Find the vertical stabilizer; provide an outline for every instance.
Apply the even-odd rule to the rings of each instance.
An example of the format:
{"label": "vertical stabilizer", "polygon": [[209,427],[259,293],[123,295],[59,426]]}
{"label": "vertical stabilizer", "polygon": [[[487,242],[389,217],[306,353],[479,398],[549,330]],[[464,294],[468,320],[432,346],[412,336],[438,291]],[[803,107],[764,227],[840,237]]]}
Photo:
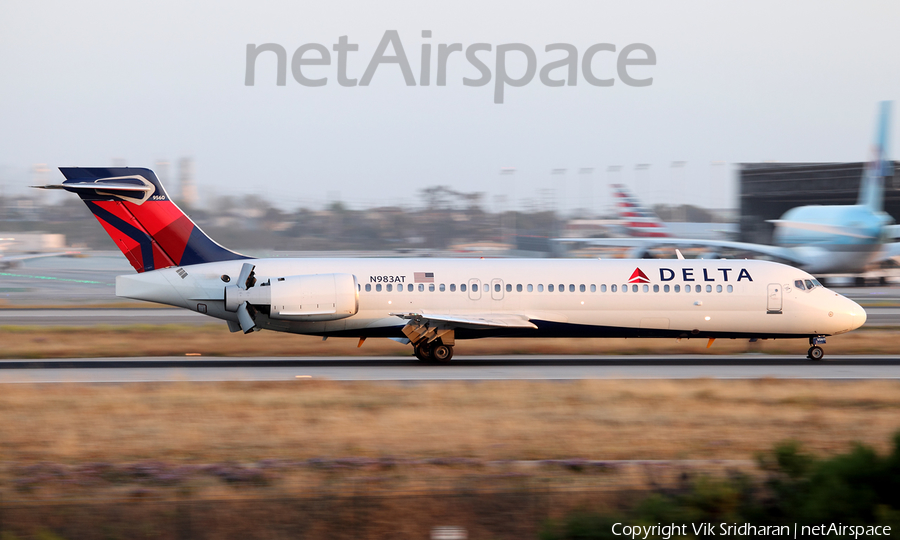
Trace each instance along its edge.
{"label": "vertical stabilizer", "polygon": [[640,201],[623,184],[612,184],[616,205],[621,221],[631,237],[670,237],[667,227],[652,210],[642,205]]}
{"label": "vertical stabilizer", "polygon": [[889,128],[891,108],[891,101],[884,101],[880,103],[876,137],[871,152],[871,157],[865,168],[860,189],[858,204],[867,206],[872,210],[878,212],[883,211],[884,177],[893,175],[892,164],[889,160],[887,154],[889,142]]}
{"label": "vertical stabilizer", "polygon": [[184,266],[201,263],[248,258],[223,247],[211,239],[179,208],[172,202],[156,176],[151,170],[143,168],[72,168],[59,168],[66,179],[62,184],[35,187],[66,190],[79,195],[138,273],[173,266]]}

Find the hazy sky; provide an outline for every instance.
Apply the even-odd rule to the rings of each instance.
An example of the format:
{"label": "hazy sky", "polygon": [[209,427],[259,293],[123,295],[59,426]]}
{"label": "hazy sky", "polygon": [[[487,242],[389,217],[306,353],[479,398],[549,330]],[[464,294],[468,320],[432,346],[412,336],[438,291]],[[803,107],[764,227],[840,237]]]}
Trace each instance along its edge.
{"label": "hazy sky", "polygon": [[[609,180],[624,181],[649,202],[689,202],[722,207],[735,205],[734,163],[762,161],[859,161],[865,159],[874,130],[876,101],[900,98],[900,4],[889,2],[742,2],[598,2],[492,3],[480,1],[424,2],[228,2],[224,1],[54,2],[5,0],[0,7],[0,186],[6,193],[23,191],[37,162],[54,168],[48,180],[62,180],[55,167],[110,165],[115,158],[135,167],[192,155],[201,196],[259,194],[288,209],[339,198],[355,208],[379,204],[418,204],[418,189],[440,183],[464,191],[485,191],[492,207],[502,194],[522,204],[535,201],[580,206],[589,194],[595,207],[607,205]],[[304,66],[309,77],[329,77],[325,87],[304,87],[291,78],[289,57],[286,86],[275,86],[275,57],[260,56],[255,86],[244,86],[246,44],[278,43],[291,53],[306,42],[332,47],[345,34],[360,50],[349,53],[348,76],[359,80],[386,30],[397,30],[417,82],[423,42],[432,44],[431,86],[406,86],[398,65],[380,65],[369,86],[342,87],[337,81],[337,53],[331,50],[331,66]],[[494,72],[497,45],[522,42],[536,51],[537,69],[564,54],[543,50],[550,43],[573,44],[579,53],[577,86],[547,87],[536,78],[525,86],[505,89],[505,104],[493,103],[494,86],[464,87],[461,79],[480,76],[461,52],[449,57],[446,87],[435,86],[436,50],[439,43],[490,43],[495,50],[478,54]],[[582,76],[581,53],[595,43],[648,44],[656,52],[657,65],[628,68],[637,77],[654,77],[650,87],[590,86]],[[599,52],[592,65],[599,76],[616,77],[615,54]],[[508,72],[518,78],[524,71],[524,56],[509,52]],[[501,167],[515,167],[515,174],[501,176]],[[672,168],[672,161],[687,162],[683,170]],[[890,155],[900,156],[895,136]]]}

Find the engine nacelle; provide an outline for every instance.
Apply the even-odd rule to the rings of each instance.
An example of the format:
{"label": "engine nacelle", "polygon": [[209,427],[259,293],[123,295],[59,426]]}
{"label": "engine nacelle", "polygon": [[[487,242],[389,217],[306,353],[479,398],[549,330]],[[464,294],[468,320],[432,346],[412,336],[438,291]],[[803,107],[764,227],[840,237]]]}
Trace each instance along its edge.
{"label": "engine nacelle", "polygon": [[346,318],[356,314],[359,308],[357,280],[353,274],[334,273],[330,274],[303,275],[274,278],[245,290],[237,286],[229,286],[225,288],[225,298],[226,310],[234,312],[245,302],[257,307],[268,306],[270,319],[302,321],[328,321]]}
{"label": "engine nacelle", "polygon": [[359,305],[357,281],[355,275],[335,273],[336,274],[305,275],[271,279],[271,290],[270,319],[292,320],[323,321],[336,320],[352,316],[358,312]]}

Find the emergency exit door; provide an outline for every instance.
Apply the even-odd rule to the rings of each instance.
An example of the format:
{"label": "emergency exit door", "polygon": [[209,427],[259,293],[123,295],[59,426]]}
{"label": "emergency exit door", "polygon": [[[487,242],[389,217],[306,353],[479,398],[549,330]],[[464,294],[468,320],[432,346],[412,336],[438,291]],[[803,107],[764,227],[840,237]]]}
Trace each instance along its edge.
{"label": "emergency exit door", "polygon": [[783,298],[782,287],[780,284],[769,284],[767,293],[767,314],[778,314],[782,313],[782,296]]}

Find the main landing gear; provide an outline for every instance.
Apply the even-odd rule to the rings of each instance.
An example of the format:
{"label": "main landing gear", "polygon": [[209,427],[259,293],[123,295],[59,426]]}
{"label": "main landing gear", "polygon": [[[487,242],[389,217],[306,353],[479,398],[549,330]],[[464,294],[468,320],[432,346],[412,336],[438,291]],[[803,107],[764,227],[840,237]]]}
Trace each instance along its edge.
{"label": "main landing gear", "polygon": [[429,362],[435,361],[442,362],[446,362],[452,359],[453,353],[453,346],[444,344],[440,342],[432,343],[427,343],[423,341],[414,346],[414,354],[419,360]]}
{"label": "main landing gear", "polygon": [[809,344],[811,345],[808,351],[808,358],[815,361],[821,360],[824,356],[824,350],[818,345],[825,344],[825,338],[821,337],[815,337],[809,339]]}

